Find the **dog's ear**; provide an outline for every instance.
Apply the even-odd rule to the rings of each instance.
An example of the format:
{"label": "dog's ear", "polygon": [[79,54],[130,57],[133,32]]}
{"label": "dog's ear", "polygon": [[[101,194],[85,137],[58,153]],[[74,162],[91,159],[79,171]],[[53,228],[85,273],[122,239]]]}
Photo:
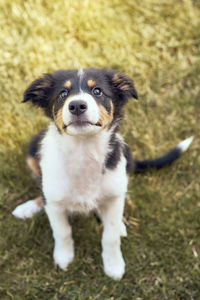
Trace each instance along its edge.
{"label": "dog's ear", "polygon": [[53,83],[53,79],[51,75],[49,74],[45,74],[43,77],[36,80],[30,84],[30,85],[24,93],[24,97],[22,101],[22,103],[29,101],[31,101],[33,104],[43,108],[45,108],[47,107],[49,103],[49,99],[52,91]]}
{"label": "dog's ear", "polygon": [[119,96],[117,97],[122,101],[122,105],[126,103],[128,99],[132,97],[136,99],[138,99],[138,97],[137,92],[135,88],[132,80],[128,77],[127,76],[116,71],[108,71],[108,75],[109,81],[115,94]]}

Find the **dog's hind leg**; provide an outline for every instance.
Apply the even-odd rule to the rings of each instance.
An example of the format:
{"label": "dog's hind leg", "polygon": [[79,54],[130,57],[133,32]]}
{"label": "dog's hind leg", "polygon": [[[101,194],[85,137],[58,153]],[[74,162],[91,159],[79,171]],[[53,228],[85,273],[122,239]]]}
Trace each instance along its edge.
{"label": "dog's hind leg", "polygon": [[28,166],[32,172],[32,174],[36,180],[36,181],[40,180],[41,176],[41,171],[39,165],[38,159],[35,157],[30,155],[28,156],[26,161]]}
{"label": "dog's hind leg", "polygon": [[[19,205],[13,210],[12,214],[16,217],[23,219],[30,218],[35,214],[41,211],[44,206],[44,200],[42,195],[39,196],[32,200],[27,201],[24,203]],[[37,182],[40,181],[41,175],[39,164],[37,158],[32,156],[28,156],[27,161],[27,163],[32,172],[33,175]]]}
{"label": "dog's hind leg", "polygon": [[29,200],[24,203],[19,205],[14,209],[12,213],[15,217],[23,219],[30,218],[35,214],[41,211],[44,205],[43,201],[43,197],[41,196],[38,197],[32,200]]}

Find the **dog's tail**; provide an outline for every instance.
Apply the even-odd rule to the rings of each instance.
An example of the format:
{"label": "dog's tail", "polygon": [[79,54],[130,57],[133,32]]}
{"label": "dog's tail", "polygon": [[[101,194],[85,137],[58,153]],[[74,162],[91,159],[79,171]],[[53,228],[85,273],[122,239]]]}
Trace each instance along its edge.
{"label": "dog's tail", "polygon": [[134,161],[134,173],[139,173],[145,171],[149,169],[159,169],[167,165],[169,165],[175,160],[184,152],[188,149],[193,140],[193,136],[192,136],[188,138],[179,143],[179,144],[170,151],[164,155],[160,157],[154,159],[150,159],[141,161]]}

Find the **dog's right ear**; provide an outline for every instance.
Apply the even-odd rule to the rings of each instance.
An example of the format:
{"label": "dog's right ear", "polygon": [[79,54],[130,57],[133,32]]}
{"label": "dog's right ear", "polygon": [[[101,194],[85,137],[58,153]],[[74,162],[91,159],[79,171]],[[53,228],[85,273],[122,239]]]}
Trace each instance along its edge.
{"label": "dog's right ear", "polygon": [[22,103],[29,101],[31,101],[33,104],[43,108],[45,108],[48,106],[51,93],[53,85],[53,79],[51,75],[49,74],[45,74],[44,77],[38,79],[31,83],[31,84],[24,93],[24,97],[22,101]]}

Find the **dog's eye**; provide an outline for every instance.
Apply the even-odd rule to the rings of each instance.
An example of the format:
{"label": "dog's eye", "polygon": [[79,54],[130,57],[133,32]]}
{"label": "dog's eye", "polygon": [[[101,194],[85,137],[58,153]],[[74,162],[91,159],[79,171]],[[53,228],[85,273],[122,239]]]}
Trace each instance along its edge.
{"label": "dog's eye", "polygon": [[62,91],[60,94],[60,98],[61,100],[65,100],[68,95],[68,91],[66,90]]}
{"label": "dog's eye", "polygon": [[95,87],[95,89],[94,87],[92,91],[95,96],[101,96],[102,94],[102,92],[100,88]]}

